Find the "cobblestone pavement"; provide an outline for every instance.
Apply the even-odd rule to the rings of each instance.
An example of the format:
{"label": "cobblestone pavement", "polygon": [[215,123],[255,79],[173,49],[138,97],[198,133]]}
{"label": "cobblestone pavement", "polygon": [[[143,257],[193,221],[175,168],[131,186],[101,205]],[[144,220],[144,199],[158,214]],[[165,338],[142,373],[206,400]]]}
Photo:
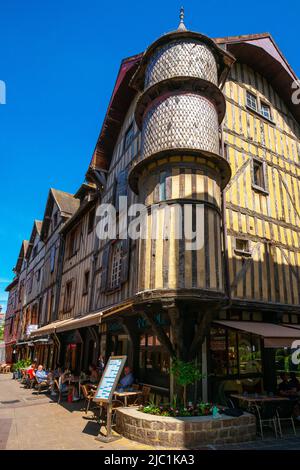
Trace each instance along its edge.
{"label": "cobblestone pavement", "polygon": [[[81,409],[83,402],[72,404],[63,402],[59,405],[43,393],[39,395],[23,387],[18,381],[12,380],[11,374],[4,375],[0,373],[0,450],[9,449],[13,450],[36,449],[63,450],[63,449],[74,450],[151,450],[155,448],[122,438],[109,444],[97,442],[95,438],[99,431],[99,425],[92,418],[92,413],[85,414]],[[268,438],[263,441],[259,438],[255,441],[247,443],[221,446],[205,446],[195,450],[300,450],[300,429],[298,425],[298,435],[281,439]]]}

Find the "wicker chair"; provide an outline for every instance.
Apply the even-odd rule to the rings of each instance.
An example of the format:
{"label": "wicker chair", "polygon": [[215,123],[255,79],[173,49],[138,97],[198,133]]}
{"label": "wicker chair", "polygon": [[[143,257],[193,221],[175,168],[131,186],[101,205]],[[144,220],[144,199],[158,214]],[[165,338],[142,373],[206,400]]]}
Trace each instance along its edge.
{"label": "wicker chair", "polygon": [[35,376],[35,382],[36,382],[35,387],[37,390],[39,395],[42,389],[43,390],[44,388],[44,390],[49,389],[49,383],[45,381],[39,382],[38,381],[38,380]]}
{"label": "wicker chair", "polygon": [[84,397],[85,401],[85,415],[89,411],[91,403],[95,394],[95,390],[91,389],[92,388],[88,389],[87,385],[81,384],[80,387]]}
{"label": "wicker chair", "polygon": [[67,397],[69,392],[67,391],[69,390],[63,391],[61,390],[60,383],[60,378],[59,381],[56,379],[54,379],[54,383],[55,387],[57,390],[58,395],[58,399],[57,403],[59,404],[61,401],[63,397]]}
{"label": "wicker chair", "polygon": [[142,392],[142,394],[135,400],[134,405],[145,405],[149,402],[149,398],[151,390],[151,387],[149,386],[143,385],[141,390]]}

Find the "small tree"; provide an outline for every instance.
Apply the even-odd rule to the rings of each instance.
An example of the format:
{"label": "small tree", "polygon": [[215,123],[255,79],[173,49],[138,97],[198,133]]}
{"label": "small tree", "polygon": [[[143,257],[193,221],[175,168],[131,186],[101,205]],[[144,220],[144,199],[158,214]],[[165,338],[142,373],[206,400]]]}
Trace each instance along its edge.
{"label": "small tree", "polygon": [[187,404],[187,386],[195,383],[203,377],[203,376],[199,368],[195,364],[194,362],[187,362],[175,359],[171,368],[171,372],[174,376],[175,380],[177,384],[183,387],[183,398],[184,408]]}
{"label": "small tree", "polygon": [[4,338],[4,326],[0,326],[0,340],[1,342]]}

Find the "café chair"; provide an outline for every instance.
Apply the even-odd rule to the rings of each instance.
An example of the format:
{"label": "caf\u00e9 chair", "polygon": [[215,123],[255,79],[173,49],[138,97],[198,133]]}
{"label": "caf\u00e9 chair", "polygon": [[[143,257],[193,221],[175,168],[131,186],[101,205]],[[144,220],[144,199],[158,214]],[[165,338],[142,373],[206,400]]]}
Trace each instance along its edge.
{"label": "caf\u00e9 chair", "polygon": [[35,387],[37,390],[39,395],[42,389],[45,389],[43,390],[48,389],[49,389],[49,385],[48,382],[44,381],[40,382],[38,382],[38,380],[35,376]]}
{"label": "caf\u00e9 chair", "polygon": [[280,436],[283,437],[282,428],[282,423],[286,422],[290,424],[293,430],[294,435],[297,435],[293,416],[293,410],[295,406],[295,401],[291,400],[288,401],[284,402],[283,402],[277,407],[276,414],[279,432]]}
{"label": "caf\u00e9 chair", "polygon": [[134,405],[145,405],[149,402],[149,398],[151,391],[151,387],[149,386],[143,385],[141,391],[142,392],[140,396],[135,400]]}
{"label": "caf\u00e9 chair", "polygon": [[63,391],[61,390],[60,383],[60,379],[59,377],[59,381],[56,379],[54,379],[54,383],[55,387],[57,390],[58,396],[58,400],[57,402],[59,405],[63,397],[67,397],[69,392],[67,391],[69,390]]}
{"label": "caf\u00e9 chair", "polygon": [[89,411],[91,402],[92,402],[96,390],[91,389],[88,389],[87,385],[81,384],[80,383],[80,388],[82,392],[83,396],[85,400],[85,415]]}
{"label": "caf\u00e9 chair", "polygon": [[277,425],[277,407],[273,402],[263,403],[262,407],[260,407],[255,403],[252,408],[257,420],[259,427],[259,432],[262,439],[264,439],[264,433],[263,429],[266,427],[270,429],[274,432],[276,439],[278,438]]}

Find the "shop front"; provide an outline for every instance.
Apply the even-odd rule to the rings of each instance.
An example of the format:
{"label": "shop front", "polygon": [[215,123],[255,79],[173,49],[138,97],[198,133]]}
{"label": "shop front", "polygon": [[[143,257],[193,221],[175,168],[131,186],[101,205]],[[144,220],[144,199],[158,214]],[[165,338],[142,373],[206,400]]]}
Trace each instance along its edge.
{"label": "shop front", "polygon": [[244,394],[252,394],[264,392],[276,394],[280,371],[288,372],[295,371],[300,379],[300,366],[293,363],[292,357],[296,349],[292,347],[294,341],[300,340],[300,330],[292,327],[273,323],[240,321],[216,321],[211,325],[208,341],[208,352],[209,397],[214,401],[224,404],[233,393]]}

